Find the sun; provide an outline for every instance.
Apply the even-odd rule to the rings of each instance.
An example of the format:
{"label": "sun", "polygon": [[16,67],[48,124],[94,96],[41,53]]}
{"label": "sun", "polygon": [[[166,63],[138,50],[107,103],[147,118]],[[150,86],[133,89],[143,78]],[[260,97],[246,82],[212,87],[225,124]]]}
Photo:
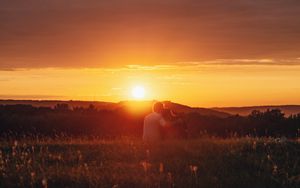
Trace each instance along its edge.
{"label": "sun", "polygon": [[145,91],[144,87],[140,86],[134,86],[136,87],[132,88],[132,96],[136,99],[143,99],[145,96]]}

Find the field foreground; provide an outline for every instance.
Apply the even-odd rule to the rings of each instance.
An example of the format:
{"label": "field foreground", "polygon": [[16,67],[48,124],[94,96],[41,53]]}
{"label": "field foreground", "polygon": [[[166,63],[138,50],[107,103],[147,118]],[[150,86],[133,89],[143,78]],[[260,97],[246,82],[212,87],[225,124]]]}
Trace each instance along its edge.
{"label": "field foreground", "polygon": [[264,138],[251,138],[247,137],[227,139],[205,138],[194,140],[182,140],[166,141],[162,143],[149,145],[142,143],[140,139],[132,138],[108,139],[94,139],[65,137],[53,139],[42,138],[26,138],[17,140],[11,139],[3,139],[0,143],[0,187],[121,187],[250,187],[300,187],[300,181],[300,142],[296,140],[290,141],[282,139]]}

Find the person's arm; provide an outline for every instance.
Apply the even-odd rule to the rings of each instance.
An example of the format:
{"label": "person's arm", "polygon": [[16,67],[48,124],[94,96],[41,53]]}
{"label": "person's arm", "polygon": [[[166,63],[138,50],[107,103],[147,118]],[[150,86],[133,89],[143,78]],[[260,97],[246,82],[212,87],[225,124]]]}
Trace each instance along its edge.
{"label": "person's arm", "polygon": [[160,125],[163,127],[169,127],[172,125],[168,122],[161,116],[160,120],[159,121]]}

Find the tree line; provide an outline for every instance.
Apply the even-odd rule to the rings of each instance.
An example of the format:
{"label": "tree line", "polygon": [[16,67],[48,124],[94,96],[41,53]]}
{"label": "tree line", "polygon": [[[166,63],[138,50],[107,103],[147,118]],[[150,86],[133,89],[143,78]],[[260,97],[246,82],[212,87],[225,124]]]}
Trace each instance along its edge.
{"label": "tree line", "polygon": [[[58,104],[53,107],[35,107],[31,105],[23,105],[0,105],[0,135],[14,134],[20,136],[26,134],[40,134],[49,136],[53,136],[61,133],[69,135],[90,135],[107,137],[130,136],[134,136],[141,137],[143,128],[143,121],[144,117],[148,112],[146,111],[139,114],[130,114],[126,109],[104,110],[99,110],[92,105],[87,108],[79,107],[70,108],[68,104]],[[204,116],[195,112],[180,114],[176,117],[180,122],[181,130],[183,135],[188,138],[198,137],[204,134],[221,137],[240,136],[264,136],[296,138],[300,136],[300,114],[291,115],[286,118],[282,111],[278,109],[270,109],[263,112],[255,110],[251,112],[248,116],[244,116],[234,115],[224,118],[213,116]]]}

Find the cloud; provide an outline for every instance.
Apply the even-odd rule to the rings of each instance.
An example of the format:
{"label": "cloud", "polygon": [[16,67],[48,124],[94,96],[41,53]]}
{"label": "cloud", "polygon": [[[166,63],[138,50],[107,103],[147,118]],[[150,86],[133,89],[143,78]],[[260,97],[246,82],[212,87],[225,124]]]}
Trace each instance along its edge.
{"label": "cloud", "polygon": [[126,70],[135,70],[150,71],[155,70],[153,71],[160,70],[169,70],[176,69],[179,67],[175,65],[170,65],[166,64],[164,65],[154,65],[150,66],[140,65],[128,65],[126,66]]}
{"label": "cloud", "polygon": [[[170,64],[177,62],[199,60],[230,59],[259,59],[266,57],[277,59],[282,59],[300,56],[300,21],[299,17],[300,11],[300,0],[212,0],[208,1],[188,0],[167,0],[163,1],[155,0],[130,0],[126,1],[120,0],[111,1],[101,0],[26,0],[1,0],[0,5],[0,67],[13,68],[74,67],[106,67],[133,64],[151,65],[158,64]],[[252,62],[243,62],[247,64]]]}
{"label": "cloud", "polygon": [[12,68],[1,68],[0,66],[0,72],[3,71],[16,71],[16,69]]}
{"label": "cloud", "polygon": [[289,59],[219,59],[207,61],[184,62],[180,62],[176,63],[179,65],[186,66],[195,66],[214,65],[225,65],[223,66],[238,65],[242,66],[245,65],[265,66],[267,66],[266,65],[281,66],[300,66],[300,59],[298,58],[291,58]]}
{"label": "cloud", "polygon": [[3,78],[0,78],[0,82],[6,82],[12,80],[8,78],[1,79]]}
{"label": "cloud", "polygon": [[42,100],[57,99],[64,98],[64,96],[47,95],[12,95],[6,94],[8,95],[0,94],[1,101],[2,100],[6,100],[4,99],[9,100],[9,99],[18,100],[28,100],[37,99],[35,100],[39,99]]}

